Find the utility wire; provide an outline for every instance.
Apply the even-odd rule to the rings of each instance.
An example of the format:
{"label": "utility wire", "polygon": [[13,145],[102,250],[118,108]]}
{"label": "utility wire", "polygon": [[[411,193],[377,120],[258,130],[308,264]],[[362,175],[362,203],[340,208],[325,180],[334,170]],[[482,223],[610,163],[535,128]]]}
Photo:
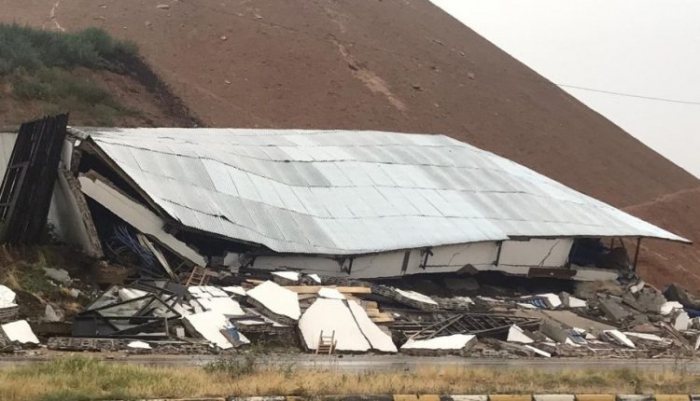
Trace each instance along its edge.
{"label": "utility wire", "polygon": [[619,96],[629,97],[643,99],[648,100],[657,101],[680,104],[691,105],[700,105],[700,102],[687,101],[681,100],[647,96],[617,92],[597,89],[564,84],[557,84],[557,86],[582,90],[587,91],[607,94]]}

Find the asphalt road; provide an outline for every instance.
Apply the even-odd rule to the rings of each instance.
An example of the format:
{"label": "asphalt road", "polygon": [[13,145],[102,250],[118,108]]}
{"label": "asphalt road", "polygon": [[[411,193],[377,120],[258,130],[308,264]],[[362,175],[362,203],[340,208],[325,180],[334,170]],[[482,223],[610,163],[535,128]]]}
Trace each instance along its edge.
{"label": "asphalt road", "polygon": [[[282,355],[266,356],[258,356],[257,362],[262,365],[286,367],[293,366],[301,368],[322,369],[326,370],[361,371],[413,370],[423,368],[452,367],[482,367],[498,369],[512,369],[525,368],[546,371],[569,370],[618,369],[627,368],[658,372],[681,371],[694,374],[700,374],[700,360],[646,359],[488,359],[474,359],[454,357],[426,357],[359,355],[331,356],[299,355]],[[155,366],[192,366],[203,365],[221,358],[217,356],[203,355],[170,356],[137,355],[111,357],[104,360],[114,363],[128,363]],[[0,367],[6,367],[46,362],[50,357],[11,357],[0,357]]]}

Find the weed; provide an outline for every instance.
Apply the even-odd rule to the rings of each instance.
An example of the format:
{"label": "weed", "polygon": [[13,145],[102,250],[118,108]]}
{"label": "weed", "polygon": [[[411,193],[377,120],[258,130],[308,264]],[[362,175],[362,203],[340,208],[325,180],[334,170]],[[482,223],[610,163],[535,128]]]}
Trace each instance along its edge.
{"label": "weed", "polygon": [[233,378],[254,374],[258,369],[256,361],[256,355],[248,353],[244,355],[243,359],[234,357],[222,358],[205,365],[204,370],[208,373],[222,373]]}

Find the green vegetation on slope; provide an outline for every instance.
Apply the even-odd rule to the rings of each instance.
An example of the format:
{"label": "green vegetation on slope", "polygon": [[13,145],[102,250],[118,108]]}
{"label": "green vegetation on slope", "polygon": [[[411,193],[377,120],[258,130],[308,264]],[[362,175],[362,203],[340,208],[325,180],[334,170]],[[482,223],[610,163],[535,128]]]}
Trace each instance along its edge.
{"label": "green vegetation on slope", "polygon": [[511,369],[505,370],[482,368],[452,367],[411,371],[350,372],[298,368],[294,366],[280,367],[258,367],[245,361],[238,363],[218,363],[205,368],[195,367],[160,368],[101,361],[82,357],[63,357],[44,364],[30,365],[0,370],[0,393],[6,401],[55,400],[136,399],[162,397],[191,397],[271,395],[293,395],[305,397],[324,395],[415,394],[580,393],[640,393],[693,394],[700,389],[699,376],[681,372],[650,373],[631,369],[578,371],[546,371],[535,369]]}
{"label": "green vegetation on slope", "polygon": [[0,24],[0,78],[10,90],[10,95],[15,99],[21,101],[41,101],[41,113],[51,114],[61,112],[78,112],[91,116],[95,124],[111,126],[113,117],[134,113],[120,105],[113,96],[85,73],[79,73],[77,69],[118,71],[124,58],[136,55],[138,50],[132,42],[115,40],[103,30],[92,28],[73,33],[45,31],[17,25]]}

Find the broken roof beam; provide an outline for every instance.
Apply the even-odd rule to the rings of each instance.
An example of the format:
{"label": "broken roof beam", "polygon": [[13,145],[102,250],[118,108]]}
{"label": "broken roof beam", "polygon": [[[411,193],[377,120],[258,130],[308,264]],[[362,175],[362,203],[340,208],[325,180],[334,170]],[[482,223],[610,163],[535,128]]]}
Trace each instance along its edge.
{"label": "broken roof beam", "polygon": [[164,230],[165,222],[158,216],[145,207],[119,191],[95,173],[90,178],[82,174],[79,178],[82,192],[95,201],[138,230],[154,239],[160,244],[172,252],[189,261],[196,266],[206,266],[206,259],[186,244]]}

